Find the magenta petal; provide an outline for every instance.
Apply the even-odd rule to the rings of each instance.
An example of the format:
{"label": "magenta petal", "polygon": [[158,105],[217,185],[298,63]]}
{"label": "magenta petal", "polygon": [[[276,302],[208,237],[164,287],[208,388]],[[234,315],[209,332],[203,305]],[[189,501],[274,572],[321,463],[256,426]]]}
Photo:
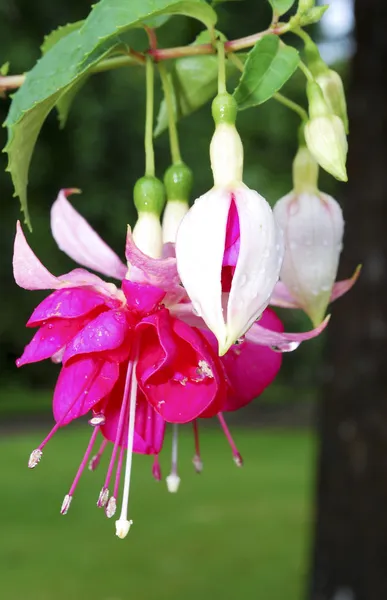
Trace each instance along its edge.
{"label": "magenta petal", "polygon": [[[260,395],[272,382],[280,369],[282,361],[282,354],[274,351],[269,348],[254,343],[246,339],[239,344],[234,346],[221,358],[230,386],[222,411],[232,411],[243,407]],[[279,332],[283,331],[283,324],[273,311],[267,310],[263,314],[261,322],[268,329]]]}
{"label": "magenta petal", "polygon": [[141,334],[141,345],[137,368],[137,375],[139,384],[147,399],[158,413],[168,422],[182,423],[190,421],[206,412],[206,417],[217,412],[223,399],[221,392],[225,393],[225,385],[221,378],[214,354],[205,339],[201,334],[184,323],[171,317],[166,310],[162,310],[143,321],[136,327]]}
{"label": "magenta petal", "polygon": [[[152,406],[148,403],[139,389],[137,399],[134,438],[134,443],[133,448],[134,452],[144,454],[155,454],[159,453],[162,447],[165,433],[165,422],[160,415],[155,412]],[[120,412],[122,404],[123,386],[120,385],[115,388],[104,409],[105,423],[101,428],[101,432],[106,439],[114,443],[116,439]],[[120,446],[127,448],[128,428],[128,419],[126,418],[122,434],[122,442]]]}
{"label": "magenta petal", "polygon": [[[67,347],[63,357],[63,363],[66,364],[69,359],[77,355],[115,350],[123,345],[129,332],[129,327],[123,311],[115,310],[110,310],[99,315],[85,326],[72,340]],[[130,351],[128,347],[126,354]]]}
{"label": "magenta petal", "polygon": [[[126,245],[126,257],[129,264],[129,279],[148,282],[167,291],[172,290],[177,286],[179,286],[180,280],[177,270],[176,263],[176,259],[173,257],[158,259],[151,258],[140,251],[136,245],[133,239],[130,227],[128,227]],[[133,269],[131,267],[135,267],[135,278],[132,273]]]}
{"label": "magenta petal", "polygon": [[17,221],[16,234],[14,243],[13,266],[13,272],[16,283],[21,287],[28,290],[51,289],[55,289],[62,286],[60,280],[49,272],[38,259],[28,244],[23,232],[19,221]]}
{"label": "magenta petal", "polygon": [[78,263],[103,274],[108,277],[112,277],[118,279],[124,279],[127,268],[113,251],[100,237],[89,224],[73,207],[67,200],[68,195],[79,190],[66,189],[68,190],[61,190],[51,209],[51,225],[52,233],[60,249]]}
{"label": "magenta petal", "polygon": [[27,323],[27,327],[33,327],[41,325],[45,321],[54,318],[72,319],[81,317],[91,312],[97,308],[104,306],[107,301],[105,297],[88,288],[69,288],[61,290],[56,290],[41,302],[35,309]]}
{"label": "magenta petal", "polygon": [[235,267],[237,262],[240,246],[240,229],[238,213],[234,199],[231,202],[229,211],[226,232],[225,249],[222,266],[231,266]]}
{"label": "magenta petal", "polygon": [[332,302],[339,298],[350,290],[354,285],[360,276],[361,268],[360,264],[356,269],[352,277],[348,279],[337,282],[334,284],[330,300]]}
{"label": "magenta petal", "polygon": [[144,315],[148,314],[156,309],[165,296],[165,291],[157,287],[143,283],[138,283],[127,280],[123,280],[122,284],[122,288],[126,298],[128,310],[131,310]]}
{"label": "magenta petal", "polygon": [[280,333],[269,330],[255,322],[246,334],[246,340],[253,342],[253,343],[265,346],[269,346],[280,352],[286,352],[295,350],[299,346],[301,342],[317,337],[325,328],[329,321],[330,316],[327,316],[323,322],[316,328],[310,331],[302,333]]}
{"label": "magenta petal", "polygon": [[67,365],[62,367],[55,389],[53,401],[53,410],[55,420],[63,425],[67,424],[73,420],[87,413],[100,401],[110,393],[118,378],[119,374],[119,365],[115,362],[99,360],[88,357],[83,357]]}
{"label": "magenta petal", "polygon": [[66,345],[78,332],[84,325],[84,319],[77,320],[62,319],[44,325],[38,330],[30,342],[25,348],[22,356],[16,361],[16,365],[19,367],[29,363],[37,362],[51,357]]}

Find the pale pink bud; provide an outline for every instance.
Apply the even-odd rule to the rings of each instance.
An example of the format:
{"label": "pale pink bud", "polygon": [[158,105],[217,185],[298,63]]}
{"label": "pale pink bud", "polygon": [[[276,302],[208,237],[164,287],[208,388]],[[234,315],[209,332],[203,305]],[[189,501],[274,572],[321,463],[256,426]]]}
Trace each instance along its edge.
{"label": "pale pink bud", "polygon": [[277,202],[274,208],[274,214],[278,224],[284,232],[285,252],[280,277],[298,304],[308,314],[315,326],[322,321],[329,303],[337,272],[342,243],[344,227],[344,222],[340,206],[333,198],[315,189],[315,191],[292,192]]}

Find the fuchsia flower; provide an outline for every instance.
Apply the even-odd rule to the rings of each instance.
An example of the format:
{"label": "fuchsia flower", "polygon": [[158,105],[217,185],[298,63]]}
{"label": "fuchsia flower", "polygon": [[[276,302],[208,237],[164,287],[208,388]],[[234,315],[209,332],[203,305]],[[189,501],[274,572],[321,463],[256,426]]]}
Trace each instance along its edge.
{"label": "fuchsia flower", "polygon": [[[216,355],[217,342],[200,318],[195,315],[177,274],[175,258],[153,259],[143,254],[134,243],[129,228],[126,247],[127,268],[70,204],[66,197],[72,190],[63,190],[52,207],[52,230],[59,247],[80,263],[123,281],[120,289],[83,269],[77,269],[59,277],[52,275],[32,252],[18,223],[14,253],[14,277],[19,286],[28,289],[50,289],[54,290],[34,311],[26,326],[39,328],[18,362],[18,366],[50,358],[62,365],[53,399],[53,409],[56,425],[30,457],[29,466],[33,469],[40,460],[43,448],[59,428],[92,411],[93,433],[74,481],[63,503],[61,513],[66,514],[81,475],[90,457],[99,431],[106,440],[91,461],[91,469],[96,467],[108,441],[114,443],[111,458],[98,503],[110,518],[115,512],[124,455],[127,451],[121,516],[117,522],[117,535],[125,538],[131,523],[127,517],[132,451],[155,455],[154,474],[160,476],[157,458],[162,446],[166,422],[183,423],[218,414],[226,434],[230,438],[221,411],[236,410],[256,397],[274,378],[280,367],[282,357],[269,347],[290,351],[301,341],[318,335],[325,325],[305,334],[284,334],[278,318],[270,311],[265,312],[260,324],[254,324],[243,340],[220,359]],[[116,471],[113,494],[109,499],[109,487],[115,465]],[[233,448],[234,456],[240,454]]]}
{"label": "fuchsia flower", "polygon": [[[283,256],[282,234],[277,226],[270,206],[261,195],[247,187],[242,181],[243,159],[243,147],[235,125],[236,106],[233,97],[226,95],[215,98],[213,112],[216,125],[210,148],[211,165],[214,178],[214,188],[196,200],[182,221],[177,235],[176,252],[178,270],[183,284],[193,304],[195,310],[218,339],[220,354],[224,354],[236,340],[246,332],[268,305],[274,286],[278,279]],[[216,117],[218,109],[221,117]]]}
{"label": "fuchsia flower", "polygon": [[324,317],[328,304],[348,291],[356,282],[360,269],[356,271],[352,278],[335,283],[344,232],[344,222],[341,208],[335,199],[319,190],[317,186],[318,166],[306,147],[300,147],[293,163],[294,190],[275,203],[274,214],[277,222],[284,232],[285,253],[280,275],[280,282],[276,284],[270,303],[274,305],[303,309],[316,327]]}

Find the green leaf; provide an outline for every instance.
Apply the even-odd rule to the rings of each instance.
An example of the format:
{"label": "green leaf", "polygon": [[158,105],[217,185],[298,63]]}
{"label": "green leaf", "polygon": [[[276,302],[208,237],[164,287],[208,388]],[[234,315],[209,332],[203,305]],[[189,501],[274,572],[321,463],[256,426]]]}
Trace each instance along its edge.
{"label": "green leaf", "polygon": [[9,61],[6,62],[0,66],[0,74],[1,76],[5,76],[8,74],[10,65]]}
{"label": "green leaf", "polygon": [[[182,57],[176,60],[173,67],[168,75],[173,84],[173,97],[176,121],[183,117],[188,115],[198,109],[215,96],[217,92],[218,62],[216,55],[199,55],[195,56]],[[155,137],[159,135],[168,128],[168,116],[165,100],[162,100],[158,114],[156,127],[154,133]],[[199,34],[192,45],[206,44],[211,43],[212,39],[208,31],[205,31]],[[230,76],[238,71],[230,61],[227,61],[227,75]],[[225,36],[219,32],[215,32],[218,38],[223,41],[226,41]]]}
{"label": "green leaf", "polygon": [[280,16],[287,12],[293,5],[295,1],[296,0],[269,0],[270,3],[274,12],[279,16]]}
{"label": "green leaf", "polygon": [[326,10],[328,9],[329,5],[323,5],[319,6],[313,7],[301,16],[300,25],[305,26],[318,22],[322,17]]}
{"label": "green leaf", "polygon": [[8,142],[5,149],[9,159],[7,169],[11,174],[15,190],[15,196],[19,196],[26,223],[30,226],[30,222],[27,207],[27,188],[29,167],[33,150],[40,130],[51,109],[76,85],[87,75],[96,64],[123,46],[122,34],[131,28],[140,27],[150,18],[165,15],[185,15],[198,19],[211,29],[216,23],[216,12],[203,0],[102,0],[96,4],[81,28],[71,32],[54,44],[42,57],[27,75],[25,83],[14,96],[5,125],[8,129]]}
{"label": "green leaf", "polygon": [[60,26],[45,36],[42,44],[40,49],[42,54],[46,54],[52,47],[64,37],[73,32],[79,29],[84,24],[83,20],[67,24],[63,26]]}
{"label": "green leaf", "polygon": [[249,54],[246,62],[244,71],[234,94],[239,109],[241,110],[261,104],[271,98],[284,84],[294,72],[298,65],[299,61],[299,54],[294,48],[282,44],[276,35],[268,35],[259,40]]}

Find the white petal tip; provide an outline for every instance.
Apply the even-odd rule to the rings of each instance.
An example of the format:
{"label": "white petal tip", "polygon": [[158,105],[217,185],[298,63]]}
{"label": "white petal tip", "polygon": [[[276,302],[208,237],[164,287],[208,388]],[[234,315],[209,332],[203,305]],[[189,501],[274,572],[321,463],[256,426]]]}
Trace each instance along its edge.
{"label": "white petal tip", "polygon": [[176,474],[171,473],[171,474],[166,477],[166,480],[167,488],[170,493],[176,493],[178,490],[180,485],[180,481],[181,481],[180,477]]}
{"label": "white petal tip", "polygon": [[120,519],[115,522],[116,528],[116,534],[120,539],[124,539],[127,535],[133,522],[132,520],[122,519]]}

